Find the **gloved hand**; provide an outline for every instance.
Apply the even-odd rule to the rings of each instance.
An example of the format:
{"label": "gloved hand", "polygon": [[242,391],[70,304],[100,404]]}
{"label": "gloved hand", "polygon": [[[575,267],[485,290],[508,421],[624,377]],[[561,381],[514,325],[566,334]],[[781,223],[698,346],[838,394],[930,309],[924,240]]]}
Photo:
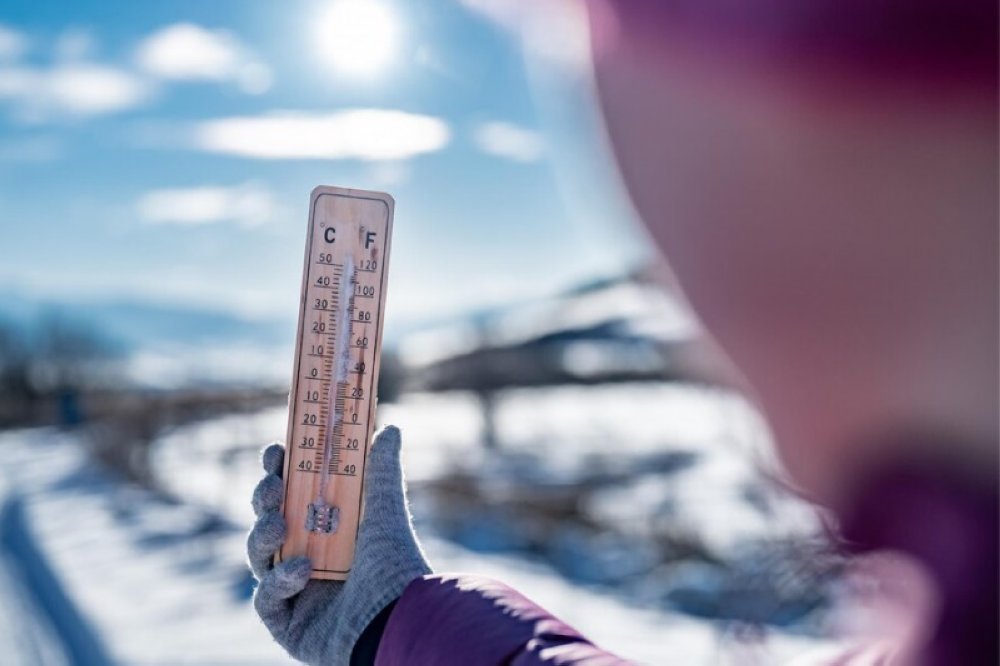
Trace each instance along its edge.
{"label": "gloved hand", "polygon": [[292,558],[272,567],[273,557],[286,537],[285,521],[280,511],[283,489],[281,478],[285,449],[276,443],[263,451],[262,461],[266,474],[255,490],[252,502],[258,519],[247,539],[248,560],[254,575],[259,581],[254,597],[255,608],[274,638],[293,657],[309,664],[348,665],[356,642],[371,620],[385,607],[399,597],[412,580],[431,572],[416,539],[408,509],[400,458],[400,431],[390,425],[375,437],[366,466],[364,515],[360,524],[354,563],[347,581],[310,580],[311,562],[305,557]]}

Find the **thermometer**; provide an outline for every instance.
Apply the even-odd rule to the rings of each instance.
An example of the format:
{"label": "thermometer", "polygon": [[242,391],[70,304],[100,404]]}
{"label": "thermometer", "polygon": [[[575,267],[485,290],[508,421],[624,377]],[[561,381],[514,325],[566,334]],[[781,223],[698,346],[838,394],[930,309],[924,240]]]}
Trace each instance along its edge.
{"label": "thermometer", "polygon": [[377,383],[394,201],[388,194],[323,186],[312,191],[306,246],[294,367],[289,404],[289,419],[284,468],[284,500],[282,509],[287,525],[287,538],[275,561],[303,555],[312,559],[314,579],[345,580],[350,572],[362,513],[363,479],[369,444],[374,432]]}

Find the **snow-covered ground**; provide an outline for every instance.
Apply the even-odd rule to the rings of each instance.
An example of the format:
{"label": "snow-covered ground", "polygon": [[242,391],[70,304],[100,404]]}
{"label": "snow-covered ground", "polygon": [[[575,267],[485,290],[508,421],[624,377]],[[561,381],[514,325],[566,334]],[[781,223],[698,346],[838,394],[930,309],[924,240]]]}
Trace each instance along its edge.
{"label": "snow-covered ground", "polygon": [[[607,465],[657,451],[691,451],[703,457],[699,464],[666,489],[641,486],[626,489],[608,501],[602,511],[649,515],[640,507],[668,490],[674,503],[684,506],[684,519],[695,525],[710,544],[723,551],[752,536],[805,533],[817,527],[817,516],[806,504],[789,498],[775,502],[776,516],[756,513],[741,494],[745,483],[758,477],[759,467],[771,465],[767,433],[753,410],[738,398],[717,390],[662,384],[637,384],[606,387],[571,387],[509,391],[498,405],[496,419],[501,443],[506,451],[531,453],[547,460],[549,473],[575,473],[579,466],[597,458]],[[231,416],[175,432],[161,439],[154,465],[166,486],[179,496],[204,500],[239,520],[248,521],[253,517],[245,499],[260,473],[254,453],[265,443],[285,439],[287,410],[278,408],[249,416]],[[471,468],[484,459],[481,410],[474,396],[464,393],[407,395],[401,402],[379,406],[379,422],[399,426],[403,433],[403,463],[410,484],[419,484],[434,478],[458,464]],[[185,463],[189,458],[200,461],[193,467]]]}
{"label": "snow-covered ground", "polygon": [[95,630],[111,657],[122,664],[271,664],[292,663],[261,628],[248,601],[248,587],[242,553],[243,535],[239,529],[215,529],[210,513],[195,507],[164,501],[143,490],[131,487],[95,467],[74,435],[43,429],[8,433],[0,436],[0,448],[3,452],[2,472],[8,492],[23,497],[31,534],[58,577],[58,582]]}
{"label": "snow-covered ground", "polygon": [[[285,410],[277,409],[250,415],[229,416],[177,429],[162,438],[155,448],[155,468],[172,499],[125,484],[88,460],[78,435],[45,429],[0,434],[0,496],[22,498],[32,539],[56,573],[57,582],[93,628],[102,646],[117,662],[131,664],[280,664],[289,662],[254,616],[249,600],[251,585],[243,560],[243,539],[251,520],[249,495],[260,474],[257,452],[267,441],[284,438]],[[756,427],[744,407],[724,397],[649,386],[615,391],[516,393],[501,405],[501,434],[506,446],[540,449],[569,468],[583,455],[614,444],[636,452],[666,445],[716,450],[701,482],[694,481],[678,495],[700,513],[695,520],[713,523],[711,538],[721,549],[753,532],[809,529],[809,511],[791,505],[781,519],[766,525],[750,515],[725,515],[735,504],[731,481],[752,469],[748,452],[732,443]],[[477,572],[506,581],[613,652],[644,663],[752,663],[747,645],[731,639],[723,625],[665,611],[640,608],[610,593],[573,584],[543,564],[514,556],[473,552],[443,540],[422,522],[417,529],[436,570]],[[404,460],[411,482],[419,485],[457,460],[471,461],[479,455],[480,416],[474,401],[462,396],[415,396],[381,409],[380,419],[399,424],[404,430]],[[819,646],[818,640],[771,631],[762,646],[770,664]],[[7,594],[11,581],[0,574],[0,642],[5,618],[22,605],[30,610],[13,614],[32,625],[30,593]],[[59,663],[57,659],[39,660],[27,656],[22,663]],[[40,612],[36,631],[46,631]],[[632,497],[608,502],[624,506]]]}
{"label": "snow-covered ground", "polygon": [[[753,510],[741,494],[741,483],[756,475],[756,464],[767,464],[766,436],[754,413],[739,400],[717,391],[641,383],[633,386],[512,391],[499,406],[497,420],[504,449],[536,453],[552,463],[549,473],[562,469],[567,474],[594,455],[606,456],[609,448],[620,451],[622,459],[667,448],[700,452],[705,459],[669,489],[671,501],[685,506],[685,520],[696,526],[711,545],[723,553],[754,536],[807,533],[816,527],[814,512],[799,501],[776,502],[777,511],[768,518]],[[683,663],[719,664],[720,654],[735,651],[745,656],[746,646],[736,646],[721,624],[692,619],[686,615],[639,607],[614,595],[573,584],[542,563],[508,555],[473,552],[438,537],[418,493],[414,506],[420,536],[433,566],[440,571],[470,571],[503,579],[588,635],[594,641],[622,655],[644,663],[661,663],[667,654],[684,657]],[[177,496],[206,503],[245,525],[253,518],[247,499],[261,474],[257,453],[266,442],[284,439],[287,415],[283,407],[247,416],[230,416],[175,431],[158,442],[155,466],[165,487]],[[483,457],[481,412],[475,398],[465,394],[418,394],[379,408],[380,422],[398,424],[403,430],[403,462],[412,490],[459,464],[473,468]],[[622,519],[643,520],[665,489],[636,485],[609,497],[602,511],[622,513]],[[817,645],[818,641],[772,631],[766,643],[767,660],[785,658]]]}

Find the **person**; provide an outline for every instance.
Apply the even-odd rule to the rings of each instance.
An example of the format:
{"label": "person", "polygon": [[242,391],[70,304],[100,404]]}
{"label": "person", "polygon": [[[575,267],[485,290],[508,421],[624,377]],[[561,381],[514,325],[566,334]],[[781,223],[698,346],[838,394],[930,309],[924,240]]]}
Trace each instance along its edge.
{"label": "person", "polygon": [[[876,634],[845,648],[824,663],[997,664],[998,423],[997,108],[997,3],[974,0],[774,0],[740,4],[724,0],[596,0],[588,3],[596,83],[611,145],[633,204],[709,334],[746,379],[747,390],[767,417],[789,479],[810,499],[830,509],[865,572],[879,581],[888,603]],[[310,563],[302,558],[270,566],[285,533],[279,506],[282,448],[264,451],[265,476],[253,498],[259,518],[248,539],[250,563],[259,580],[254,606],[278,642],[294,656],[311,664],[613,664],[621,661],[507,586],[475,576],[431,573],[411,527],[399,459],[400,432],[389,426],[371,447],[355,570],[344,584],[309,580]]]}

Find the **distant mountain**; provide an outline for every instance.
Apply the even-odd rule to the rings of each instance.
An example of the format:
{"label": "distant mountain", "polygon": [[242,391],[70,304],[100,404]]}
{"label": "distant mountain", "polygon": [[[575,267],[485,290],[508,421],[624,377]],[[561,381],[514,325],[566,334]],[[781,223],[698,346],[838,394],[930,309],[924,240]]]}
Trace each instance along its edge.
{"label": "distant mountain", "polygon": [[554,295],[456,321],[450,325],[414,336],[403,347],[403,360],[413,369],[417,385],[428,390],[498,390],[514,387],[604,383],[651,380],[696,380],[688,361],[698,342],[696,325],[677,302],[650,274],[636,272],[627,274],[593,279]]}
{"label": "distant mountain", "polygon": [[124,352],[129,353],[153,347],[203,345],[226,343],[274,347],[291,345],[295,334],[295,324],[292,320],[252,318],[229,312],[185,305],[142,301],[137,299],[83,299],[63,300],[50,297],[38,298],[10,289],[0,291],[0,322],[29,333],[48,318],[65,320],[87,328]]}

